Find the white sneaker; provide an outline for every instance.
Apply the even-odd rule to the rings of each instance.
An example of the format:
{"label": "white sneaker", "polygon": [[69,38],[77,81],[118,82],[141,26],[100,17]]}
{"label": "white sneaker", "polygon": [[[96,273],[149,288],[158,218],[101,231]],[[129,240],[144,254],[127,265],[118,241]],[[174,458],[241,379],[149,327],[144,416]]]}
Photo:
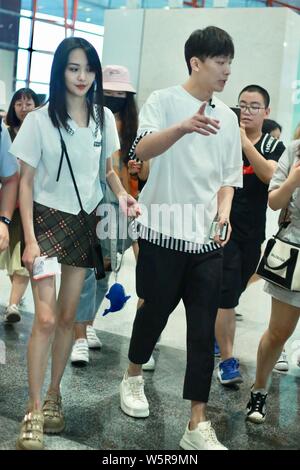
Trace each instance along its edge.
{"label": "white sneaker", "polygon": [[281,354],[274,367],[274,370],[282,372],[287,372],[289,369],[289,365],[287,355],[284,349],[283,350]]}
{"label": "white sneaker", "polygon": [[85,365],[89,363],[89,352],[88,343],[86,339],[82,338],[76,340],[73,346],[71,354],[71,363],[77,365]]}
{"label": "white sneaker", "polygon": [[21,317],[18,306],[16,304],[12,304],[7,307],[5,313],[5,321],[8,323],[15,323],[20,321],[21,319]]}
{"label": "white sneaker", "polygon": [[146,397],[144,393],[144,381],[142,375],[138,376],[128,377],[126,372],[120,385],[120,404],[121,408],[127,415],[138,418],[143,418],[149,416],[149,404]]}
{"label": "white sneaker", "polygon": [[150,358],[147,363],[143,364],[142,366],[142,370],[151,371],[155,370],[155,364],[156,366],[155,360],[152,354],[150,357]]}
{"label": "white sneaker", "polygon": [[94,328],[90,325],[88,325],[86,330],[88,346],[91,349],[101,349],[102,345],[102,343],[98,337]]}
{"label": "white sneaker", "polygon": [[185,450],[229,450],[219,442],[210,421],[206,421],[198,423],[197,429],[191,431],[189,428],[189,422],[186,428],[185,432],[180,442],[180,447]]}

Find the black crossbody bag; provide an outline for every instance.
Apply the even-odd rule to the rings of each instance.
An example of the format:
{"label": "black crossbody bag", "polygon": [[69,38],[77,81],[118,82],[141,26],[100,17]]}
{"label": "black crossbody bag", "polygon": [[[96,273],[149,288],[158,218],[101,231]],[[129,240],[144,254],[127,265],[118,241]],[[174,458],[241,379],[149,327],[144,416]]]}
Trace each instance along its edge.
{"label": "black crossbody bag", "polygon": [[100,243],[96,236],[96,234],[93,229],[90,225],[89,220],[86,213],[83,208],[80,196],[74,175],[69,157],[68,152],[59,127],[58,126],[58,130],[60,135],[61,148],[62,150],[59,167],[56,181],[60,180],[59,179],[63,160],[65,154],[74,187],[79,204],[81,210],[87,226],[88,230],[88,235],[90,231],[93,236],[89,236],[90,250],[91,256],[93,263],[93,267],[96,279],[99,280],[105,277],[104,265],[102,251]]}

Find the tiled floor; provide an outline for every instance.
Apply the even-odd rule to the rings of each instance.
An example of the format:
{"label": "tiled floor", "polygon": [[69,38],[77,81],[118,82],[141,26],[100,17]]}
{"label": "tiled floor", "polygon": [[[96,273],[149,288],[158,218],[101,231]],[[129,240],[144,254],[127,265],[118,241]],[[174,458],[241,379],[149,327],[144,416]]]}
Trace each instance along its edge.
{"label": "tiled floor", "polygon": [[[131,450],[135,449],[156,450],[179,450],[179,442],[187,421],[189,412],[189,403],[182,400],[182,388],[185,364],[185,317],[182,304],[178,306],[162,335],[161,342],[154,354],[157,360],[156,372],[145,372],[146,392],[149,399],[151,411],[148,419],[137,420],[124,415],[119,407],[118,387],[127,363],[127,351],[136,301],[134,290],[134,260],[132,254],[128,252],[119,279],[132,297],[123,310],[103,317],[98,313],[96,323],[103,345],[102,351],[90,352],[90,364],[85,368],[75,368],[68,364],[63,381],[62,392],[67,421],[67,426],[62,436],[46,437],[47,449],[76,449]],[[268,419],[265,424],[259,426],[244,422],[244,412],[250,387],[253,382],[257,344],[267,324],[270,304],[269,298],[262,290],[262,280],[249,287],[242,299],[239,310],[243,314],[242,321],[237,322],[236,355],[240,358],[244,382],[237,390],[222,388],[214,376],[210,398],[209,413],[221,441],[231,449],[300,449],[299,419],[300,415],[300,370],[296,365],[295,357],[300,348],[300,330],[299,326],[286,347],[290,358],[290,370],[288,374],[274,373],[270,390]],[[26,375],[26,345],[32,320],[33,307],[31,294],[29,289],[26,295],[26,306],[21,323],[12,327],[5,326],[1,319],[0,328],[0,344],[6,348],[6,364],[0,364],[0,449],[13,449],[20,421],[24,415],[27,390]],[[7,300],[9,285],[7,278],[0,271],[0,304],[4,305]]]}

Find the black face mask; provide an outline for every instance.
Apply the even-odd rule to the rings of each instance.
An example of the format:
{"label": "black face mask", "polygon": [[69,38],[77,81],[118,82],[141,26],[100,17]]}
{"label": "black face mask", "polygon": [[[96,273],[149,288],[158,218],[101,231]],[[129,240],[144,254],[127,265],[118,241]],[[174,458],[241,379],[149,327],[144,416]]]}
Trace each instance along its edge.
{"label": "black face mask", "polygon": [[105,96],[104,94],[104,105],[109,108],[112,112],[114,114],[121,112],[124,108],[126,103],[126,98],[117,97],[111,96]]}

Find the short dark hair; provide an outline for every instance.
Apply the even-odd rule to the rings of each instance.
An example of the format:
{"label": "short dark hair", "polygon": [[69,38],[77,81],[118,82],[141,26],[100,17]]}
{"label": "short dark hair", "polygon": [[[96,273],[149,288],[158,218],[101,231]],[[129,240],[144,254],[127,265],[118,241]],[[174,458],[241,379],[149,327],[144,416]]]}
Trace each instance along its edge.
{"label": "short dark hair", "polygon": [[185,58],[190,76],[192,71],[191,69],[190,60],[192,57],[196,57],[203,61],[209,57],[223,56],[234,58],[234,47],[232,39],[228,33],[222,29],[214,26],[209,26],[202,30],[198,29],[193,32],[185,43]]}
{"label": "short dark hair", "polygon": [[265,105],[266,108],[268,108],[270,104],[270,96],[266,89],[260,86],[255,84],[251,84],[243,88],[241,92],[239,93],[239,97],[238,97],[240,100],[240,96],[245,92],[256,92],[260,94],[263,98]]}
{"label": "short dark hair", "polygon": [[39,99],[37,95],[32,89],[28,88],[21,88],[15,92],[11,100],[7,113],[5,121],[6,121],[7,126],[11,127],[12,128],[16,128],[20,127],[21,123],[15,112],[15,102],[23,98],[31,99],[34,101],[35,107],[38,107],[40,103],[39,104]]}
{"label": "short dark hair", "polygon": [[59,127],[61,125],[66,128],[68,117],[66,98],[65,71],[67,66],[70,53],[76,49],[82,49],[86,54],[89,66],[91,71],[95,72],[95,87],[91,86],[86,96],[88,111],[88,116],[92,115],[95,120],[94,105],[98,105],[101,129],[103,126],[104,120],[103,101],[102,70],[100,61],[96,49],[85,39],[77,37],[70,37],[64,39],[59,45],[55,52],[52,65],[50,80],[49,103],[48,111],[50,119],[55,127]]}
{"label": "short dark hair", "polygon": [[269,134],[276,129],[279,129],[281,133],[282,131],[282,126],[275,121],[276,120],[269,119],[265,119],[263,123],[262,130],[263,133],[267,133]]}

